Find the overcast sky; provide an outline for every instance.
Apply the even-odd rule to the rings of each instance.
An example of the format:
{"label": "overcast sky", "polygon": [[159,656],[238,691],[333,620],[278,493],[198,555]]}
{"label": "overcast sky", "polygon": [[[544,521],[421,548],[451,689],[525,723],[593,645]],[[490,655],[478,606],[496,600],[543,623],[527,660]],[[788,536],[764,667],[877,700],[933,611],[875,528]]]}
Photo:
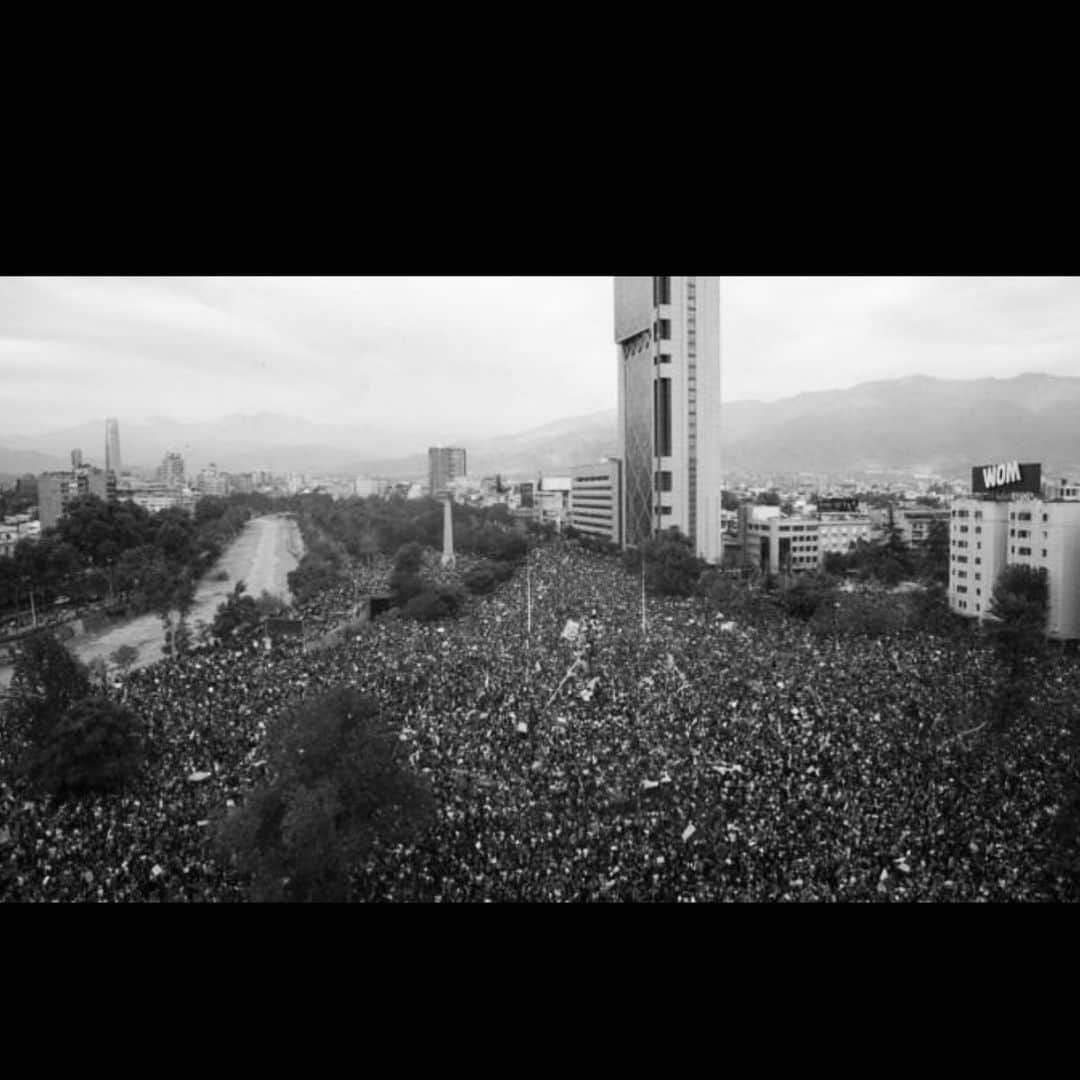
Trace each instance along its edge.
{"label": "overcast sky", "polygon": [[[616,408],[612,278],[489,278],[0,278],[0,433],[35,434],[113,415],[130,422],[161,415],[180,421],[205,421],[236,413],[281,412],[317,422],[354,424],[389,418],[423,435],[423,441],[518,432],[556,419]],[[723,278],[724,398],[773,400],[805,391],[848,387],[860,382],[920,373],[946,378],[1009,377],[1028,371],[1080,375],[1080,278]]]}

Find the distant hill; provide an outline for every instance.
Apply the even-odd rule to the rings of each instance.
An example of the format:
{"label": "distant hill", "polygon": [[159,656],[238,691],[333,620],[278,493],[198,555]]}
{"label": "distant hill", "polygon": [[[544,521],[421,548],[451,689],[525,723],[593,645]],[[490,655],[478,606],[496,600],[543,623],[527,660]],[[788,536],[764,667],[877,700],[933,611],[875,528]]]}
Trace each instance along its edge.
{"label": "distant hill", "polygon": [[923,376],[862,384],[849,390],[808,394],[768,404],[754,402],[736,403],[725,409],[723,438],[725,467],[763,472],[835,472],[883,469],[963,475],[973,464],[1008,459],[1042,462],[1048,474],[1080,464],[1080,379],[1028,374],[1011,379],[941,380]]}
{"label": "distant hill", "polygon": [[[972,464],[1008,459],[1041,461],[1048,476],[1063,470],[1080,472],[1080,379],[1029,373],[1012,379],[942,380],[924,376],[862,384],[847,390],[810,393],[770,403],[736,402],[724,406],[722,438],[725,468],[739,471],[845,473],[877,469],[963,476]],[[229,472],[263,469],[315,473],[372,474],[398,478],[424,478],[427,470],[427,446],[394,430],[392,422],[357,427],[321,425],[286,416],[263,414],[254,417],[232,416],[210,424],[181,424],[167,420],[120,424],[124,462],[153,468],[169,448],[182,452],[193,470],[212,460]],[[470,474],[514,477],[557,474],[617,453],[616,412],[612,410],[557,421],[524,432],[486,439],[470,439],[466,432],[453,444],[467,448]],[[30,438],[3,437],[7,448],[0,448],[0,473],[15,474],[64,467],[71,447],[79,447],[91,463],[103,463],[104,422]]]}
{"label": "distant hill", "polygon": [[43,472],[58,470],[70,466],[70,454],[63,457],[40,453],[36,451],[17,450],[0,446],[0,477],[9,482],[26,474],[38,475]]}

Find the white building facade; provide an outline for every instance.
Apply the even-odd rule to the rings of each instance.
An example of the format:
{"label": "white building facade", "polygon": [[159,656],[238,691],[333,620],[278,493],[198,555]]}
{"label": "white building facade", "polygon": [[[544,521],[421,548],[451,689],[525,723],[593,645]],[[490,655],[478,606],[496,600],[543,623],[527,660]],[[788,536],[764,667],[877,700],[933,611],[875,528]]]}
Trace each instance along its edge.
{"label": "white building facade", "polygon": [[690,539],[698,556],[718,564],[722,557],[723,538],[720,436],[721,410],[720,281],[719,277],[616,277],[615,282],[615,336],[618,349],[619,422],[618,432],[622,470],[622,512],[623,544],[634,547],[674,526]]}
{"label": "white building facade", "polygon": [[856,548],[859,543],[869,543],[871,536],[871,522],[868,515],[856,513],[852,514],[822,512],[817,515],[820,558],[824,561],[825,556],[832,553],[845,555]]}
{"label": "white building facade", "polygon": [[609,461],[598,464],[581,466],[572,469],[572,488],[570,498],[570,523],[573,528],[585,534],[608,540],[621,545],[622,541],[621,514],[621,469],[619,461]]}
{"label": "white building facade", "polygon": [[951,508],[949,606],[955,613],[982,621],[988,615],[994,588],[1002,571],[1009,565],[1025,565],[1046,571],[1049,603],[1047,634],[1057,640],[1080,640],[1080,489],[1076,495],[1055,501],[1029,497],[998,501],[969,498],[955,500]]}

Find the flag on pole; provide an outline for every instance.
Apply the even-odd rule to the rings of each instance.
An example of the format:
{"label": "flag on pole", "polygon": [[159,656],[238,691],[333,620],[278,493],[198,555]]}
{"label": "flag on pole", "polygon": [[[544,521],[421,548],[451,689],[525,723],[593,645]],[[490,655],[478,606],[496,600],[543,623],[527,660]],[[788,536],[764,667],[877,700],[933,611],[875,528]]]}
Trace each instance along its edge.
{"label": "flag on pole", "polygon": [[646,598],[645,575],[645,567],[644,554],[642,554],[641,571],[641,602],[642,624],[642,633],[647,635],[647,617]]}

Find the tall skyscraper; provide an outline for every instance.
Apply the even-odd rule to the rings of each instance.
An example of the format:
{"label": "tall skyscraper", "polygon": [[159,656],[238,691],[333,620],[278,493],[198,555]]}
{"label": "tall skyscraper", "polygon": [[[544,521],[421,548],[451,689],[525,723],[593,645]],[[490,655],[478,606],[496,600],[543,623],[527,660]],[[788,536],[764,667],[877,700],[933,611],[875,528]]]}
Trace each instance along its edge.
{"label": "tall skyscraper", "polygon": [[620,454],[623,464],[623,535],[626,546],[635,546],[665,530],[676,527],[692,541],[697,555],[714,563],[722,558],[722,535],[720,281],[717,277],[616,277],[615,282],[615,338],[618,348]]}
{"label": "tall skyscraper", "polygon": [[158,469],[158,477],[168,489],[178,489],[183,487],[185,482],[185,465],[183,457],[178,453],[170,451],[166,455]]}
{"label": "tall skyscraper", "polygon": [[429,449],[429,492],[432,497],[446,496],[451,481],[466,476],[467,455],[465,449],[439,447]]}
{"label": "tall skyscraper", "polygon": [[116,478],[120,477],[122,469],[119,440],[118,423],[117,419],[106,419],[106,472],[112,472]]}

